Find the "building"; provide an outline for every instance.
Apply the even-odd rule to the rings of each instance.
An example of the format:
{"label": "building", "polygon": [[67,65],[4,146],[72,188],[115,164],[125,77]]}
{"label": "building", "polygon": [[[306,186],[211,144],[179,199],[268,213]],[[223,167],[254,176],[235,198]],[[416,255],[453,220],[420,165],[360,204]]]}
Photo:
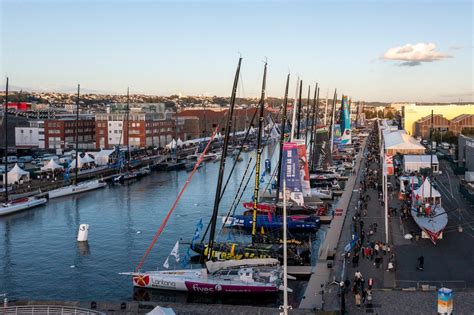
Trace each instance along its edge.
{"label": "building", "polygon": [[[104,148],[105,149],[110,149],[116,146],[129,146],[133,148],[144,148],[152,146],[157,147],[163,147],[176,137],[182,136],[182,132],[176,124],[175,114],[170,112],[162,112],[158,113],[152,112],[134,112],[129,113],[127,126],[127,114],[123,112],[116,112],[96,114],[95,119],[95,137],[96,149]],[[128,132],[128,138],[125,136]]]}
{"label": "building", "polygon": [[458,165],[466,168],[467,171],[474,171],[474,136],[472,136],[460,135],[458,139]]}
{"label": "building", "polygon": [[[431,122],[431,115],[426,116],[420,119],[414,123],[414,129],[413,136],[417,137],[426,138],[430,138]],[[433,115],[433,132],[440,132],[444,133],[450,129],[450,121],[439,114],[435,114],[437,115]]]}
{"label": "building", "polygon": [[463,114],[456,117],[451,120],[451,126],[450,130],[456,135],[457,135],[461,134],[463,129],[474,129],[474,114]]}
{"label": "building", "polygon": [[[210,136],[216,127],[219,125],[218,132],[225,133],[225,118],[229,108],[206,108],[200,107],[198,108],[186,108],[178,113],[178,117],[192,117],[197,118],[199,124],[200,136],[198,137]],[[238,131],[243,131],[250,127],[253,115],[257,112],[257,107],[247,108],[234,108],[234,114],[233,127]],[[269,107],[268,109],[265,109],[264,117],[268,117],[269,114],[274,114]],[[258,117],[254,117],[253,126],[256,126],[258,122]],[[274,111],[278,112],[278,108]]]}
{"label": "building", "polygon": [[[9,153],[15,154],[16,150],[15,143],[16,143],[15,136],[15,127],[28,127],[29,125],[28,121],[25,117],[9,114],[8,117],[8,149]],[[0,152],[2,152],[2,156],[4,154],[5,142],[5,137],[4,114],[3,110],[0,114]]]}
{"label": "building", "polygon": [[32,105],[31,103],[23,102],[9,102],[8,105],[8,109],[13,109],[17,111],[27,111],[32,109]]}
{"label": "building", "polygon": [[19,149],[45,149],[44,121],[29,121],[29,126],[25,127],[15,127],[15,146]]}
{"label": "building", "polygon": [[95,147],[94,140],[95,142],[95,122],[93,116],[85,115],[81,115],[78,121],[76,122],[75,114],[70,116],[65,116],[62,118],[44,120],[44,133],[45,149],[53,150],[54,149],[70,149],[75,148],[76,140],[76,127],[77,125],[78,141],[78,149],[94,149]]}
{"label": "building", "polygon": [[[437,115],[433,115],[433,132],[439,132],[444,133],[450,130],[454,135],[458,135],[463,131],[461,129],[474,128],[474,114],[463,114],[455,117],[450,120],[439,114],[435,114]],[[429,115],[420,119],[414,123],[414,136],[424,138],[429,138],[430,134],[431,122],[431,115]]]}
{"label": "building", "polygon": [[420,169],[426,168],[430,168],[431,163],[433,166],[433,172],[438,174],[439,170],[439,162],[437,157],[434,153],[433,156],[429,155],[404,155],[403,157],[404,161],[404,171],[409,172],[420,171]]}
{"label": "building", "polygon": [[403,127],[409,135],[413,135],[415,127],[415,122],[424,117],[431,115],[431,110],[435,114],[442,115],[447,119],[451,120],[454,118],[463,114],[474,114],[474,104],[464,105],[417,105],[411,104],[403,106],[403,114],[402,123]]}

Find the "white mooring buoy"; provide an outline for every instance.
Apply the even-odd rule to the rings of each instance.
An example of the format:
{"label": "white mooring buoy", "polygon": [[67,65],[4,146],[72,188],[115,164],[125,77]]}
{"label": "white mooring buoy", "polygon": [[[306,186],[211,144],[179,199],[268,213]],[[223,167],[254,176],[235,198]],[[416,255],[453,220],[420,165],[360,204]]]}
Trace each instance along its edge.
{"label": "white mooring buoy", "polygon": [[88,240],[88,235],[89,225],[87,224],[80,224],[78,233],[77,237],[77,241],[80,242],[87,242]]}

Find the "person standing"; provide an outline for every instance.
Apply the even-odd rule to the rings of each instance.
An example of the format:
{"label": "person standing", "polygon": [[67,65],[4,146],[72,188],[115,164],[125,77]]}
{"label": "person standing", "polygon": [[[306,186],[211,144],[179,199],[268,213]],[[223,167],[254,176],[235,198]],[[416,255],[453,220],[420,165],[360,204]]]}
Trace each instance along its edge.
{"label": "person standing", "polygon": [[422,255],[418,257],[417,262],[418,262],[417,269],[421,271],[423,271],[424,265],[424,256]]}
{"label": "person standing", "polygon": [[358,308],[360,308],[361,300],[361,295],[359,291],[360,290],[356,290],[355,295],[355,303]]}

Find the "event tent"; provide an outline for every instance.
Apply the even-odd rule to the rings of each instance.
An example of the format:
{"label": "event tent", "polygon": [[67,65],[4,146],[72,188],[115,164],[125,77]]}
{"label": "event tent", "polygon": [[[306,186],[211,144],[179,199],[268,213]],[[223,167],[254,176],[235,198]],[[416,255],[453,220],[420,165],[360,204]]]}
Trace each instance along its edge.
{"label": "event tent", "polygon": [[398,153],[405,155],[406,154],[425,154],[425,147],[422,145],[412,137],[407,134],[404,130],[390,131],[383,131],[383,136],[385,148],[385,153],[390,155],[394,155]]}
{"label": "event tent", "polygon": [[[79,160],[78,167],[80,169],[86,164],[95,162],[94,161],[94,159],[93,159],[87,155],[84,156],[86,157],[83,157],[79,156]],[[70,167],[71,169],[75,169],[76,167],[76,159],[75,159],[71,161]]]}
{"label": "event tent", "polygon": [[63,166],[59,165],[58,163],[53,160],[55,159],[51,159],[45,166],[41,167],[41,171],[54,171],[58,169],[63,169]]}
{"label": "event tent", "polygon": [[16,183],[20,181],[20,180],[24,180],[29,181],[30,179],[30,173],[26,171],[25,171],[18,166],[18,164],[14,164],[16,165],[8,172],[8,182],[11,183]]}
{"label": "event tent", "polygon": [[96,165],[101,166],[106,165],[109,163],[110,159],[110,155],[112,155],[115,151],[114,149],[108,150],[101,149],[101,151],[92,153],[88,153],[90,154],[94,154],[94,161]]}
{"label": "event tent", "polygon": [[429,178],[426,178],[423,183],[415,192],[415,197],[422,198],[427,199],[425,198],[430,198],[430,194],[432,198],[438,198],[442,197],[438,190],[434,188],[435,187],[431,188],[431,184]]}

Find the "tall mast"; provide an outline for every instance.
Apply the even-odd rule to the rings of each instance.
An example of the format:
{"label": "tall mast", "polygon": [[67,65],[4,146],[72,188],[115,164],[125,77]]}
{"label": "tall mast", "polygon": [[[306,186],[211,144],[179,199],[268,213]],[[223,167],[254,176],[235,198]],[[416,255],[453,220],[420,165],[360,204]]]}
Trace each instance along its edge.
{"label": "tall mast", "polygon": [[[309,117],[310,109],[310,88],[311,88],[309,84],[308,87],[308,94],[307,98],[306,115],[305,133],[305,146],[307,146],[308,134]],[[314,114],[314,107],[313,109],[313,116]]]}
{"label": "tall mast", "polygon": [[433,128],[434,120],[433,109],[431,112],[431,118],[430,137],[430,142],[431,140],[430,149],[430,173],[430,205],[432,201],[432,191],[433,173],[433,138],[432,140],[433,132]]}
{"label": "tall mast", "polygon": [[302,88],[303,82],[302,80],[300,81],[299,92],[298,106],[297,119],[297,131],[296,138],[299,139],[300,139],[301,135],[300,134],[301,114],[302,100]]}
{"label": "tall mast", "polygon": [[7,127],[8,121],[8,90],[9,80],[7,76],[6,81],[6,92],[5,97],[4,118],[4,123],[5,145],[5,171],[4,175],[5,181],[5,201],[7,204],[8,200],[8,125]]}
{"label": "tall mast", "polygon": [[265,62],[261,94],[260,105],[259,103],[260,110],[259,115],[257,143],[257,155],[256,159],[255,182],[253,204],[253,209],[252,232],[252,241],[256,240],[255,239],[256,233],[257,208],[259,192],[260,163],[262,151],[261,145],[261,141],[263,129],[263,125],[264,117],[263,119],[265,100],[266,79],[267,69],[267,62]]}
{"label": "tall mast", "polygon": [[213,211],[211,219],[211,226],[209,240],[208,251],[208,255],[207,259],[211,261],[214,241],[216,224],[221,194],[222,184],[223,178],[224,176],[225,162],[227,154],[227,150],[229,139],[230,131],[232,127],[232,118],[234,110],[235,101],[242,58],[240,56],[234,80],[230,103],[229,113],[228,113],[225,131],[225,135],[223,148],[222,155],[220,162],[219,174],[218,179],[215,196]]}
{"label": "tall mast", "polygon": [[284,137],[286,125],[287,117],[287,112],[288,96],[289,86],[290,74],[288,74],[287,77],[287,81],[286,83],[284,99],[282,107],[282,116],[280,135],[280,143],[278,163],[278,172],[276,192],[276,203],[277,201],[278,203],[281,184],[282,163],[283,149]]}
{"label": "tall mast", "polygon": [[129,88],[127,88],[127,101],[126,114],[126,118],[127,130],[126,134],[127,146],[127,153],[128,169],[130,166],[131,154],[129,144],[129,139],[130,141],[129,134],[130,125],[129,120]]}
{"label": "tall mast", "polygon": [[293,142],[295,138],[295,130],[296,120],[297,104],[298,90],[300,82],[299,78],[298,76],[297,83],[295,93],[295,95],[292,108],[292,115],[291,128],[290,141]]}
{"label": "tall mast", "polygon": [[333,98],[332,113],[331,119],[330,134],[330,151],[331,157],[333,152],[334,132],[334,124],[336,107],[337,97],[337,90],[336,88],[334,94]]}
{"label": "tall mast", "polygon": [[316,109],[317,105],[317,97],[319,90],[318,83],[316,83],[314,94],[312,110],[312,121],[310,133],[310,167],[311,171],[314,171],[314,155],[315,151],[314,146],[315,148],[314,135],[314,130],[317,130],[317,126],[314,125],[317,123]]}
{"label": "tall mast", "polygon": [[80,88],[80,84],[78,84],[77,96],[76,103],[76,125],[75,123],[76,130],[75,135],[76,139],[75,148],[75,157],[76,161],[75,174],[75,185],[77,185],[78,179],[78,168],[79,164],[78,157],[78,142],[79,130],[78,132],[79,126],[79,108]]}
{"label": "tall mast", "polygon": [[325,109],[324,120],[324,124],[326,127],[327,120],[327,116],[328,104],[328,100],[329,88],[327,89],[326,102]]}

